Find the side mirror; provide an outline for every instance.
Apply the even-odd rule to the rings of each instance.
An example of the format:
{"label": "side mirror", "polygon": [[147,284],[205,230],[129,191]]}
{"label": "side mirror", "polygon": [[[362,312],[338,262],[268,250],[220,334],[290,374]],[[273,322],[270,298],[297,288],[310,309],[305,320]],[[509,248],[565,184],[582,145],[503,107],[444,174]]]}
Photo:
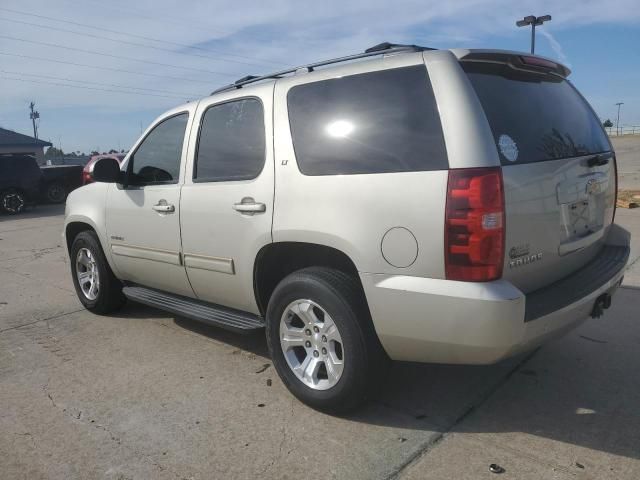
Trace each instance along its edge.
{"label": "side mirror", "polygon": [[119,162],[112,158],[102,158],[95,162],[93,169],[93,178],[96,182],[113,183],[118,183],[121,179],[121,172]]}

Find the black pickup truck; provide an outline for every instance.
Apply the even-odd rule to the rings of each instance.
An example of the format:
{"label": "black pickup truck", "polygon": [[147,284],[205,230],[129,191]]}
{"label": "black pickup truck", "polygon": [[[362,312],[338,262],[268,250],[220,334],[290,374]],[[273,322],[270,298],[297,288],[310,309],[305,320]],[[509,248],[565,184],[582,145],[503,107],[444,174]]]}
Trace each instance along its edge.
{"label": "black pickup truck", "polygon": [[16,214],[22,212],[27,205],[35,203],[39,197],[42,178],[42,173],[35,160],[32,156],[26,155],[0,155],[0,211],[11,214]]}
{"label": "black pickup truck", "polygon": [[45,166],[41,167],[42,175],[40,194],[42,200],[52,203],[61,203],[65,201],[68,193],[82,185],[82,173],[83,167],[79,165],[55,165],[51,166]]}
{"label": "black pickup truck", "polygon": [[0,158],[0,212],[15,214],[22,212],[27,206],[42,202],[60,203],[64,202],[69,192],[82,185],[82,166],[74,165],[50,166],[39,167],[34,157],[26,154],[2,154]]}

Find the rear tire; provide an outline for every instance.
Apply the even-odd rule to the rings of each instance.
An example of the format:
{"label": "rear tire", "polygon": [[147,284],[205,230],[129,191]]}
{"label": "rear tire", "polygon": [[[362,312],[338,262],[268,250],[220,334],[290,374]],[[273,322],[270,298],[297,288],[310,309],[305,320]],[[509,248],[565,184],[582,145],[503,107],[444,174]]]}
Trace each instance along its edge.
{"label": "rear tire", "polygon": [[79,233],[74,239],[70,252],[71,273],[76,292],[81,303],[89,310],[97,314],[108,314],[120,308],[125,302],[125,298],[122,292],[122,284],[114,275],[105,257],[97,236],[93,231],[87,230]]}
{"label": "rear tire", "polygon": [[268,345],[275,368],[283,382],[293,395],[306,404],[316,409],[333,413],[344,413],[357,407],[367,400],[384,379],[386,359],[373,328],[364,296],[357,281],[345,273],[337,270],[321,267],[311,267],[294,272],[281,281],[270,298],[266,318],[267,324],[266,333]]}
{"label": "rear tire", "polygon": [[23,192],[15,188],[11,188],[4,191],[0,194],[0,209],[4,212],[10,214],[17,214],[23,212],[26,206],[27,201],[25,196]]}
{"label": "rear tire", "polygon": [[48,184],[46,190],[46,196],[47,200],[51,203],[61,203],[65,201],[68,193],[65,185],[60,182],[53,182]]}

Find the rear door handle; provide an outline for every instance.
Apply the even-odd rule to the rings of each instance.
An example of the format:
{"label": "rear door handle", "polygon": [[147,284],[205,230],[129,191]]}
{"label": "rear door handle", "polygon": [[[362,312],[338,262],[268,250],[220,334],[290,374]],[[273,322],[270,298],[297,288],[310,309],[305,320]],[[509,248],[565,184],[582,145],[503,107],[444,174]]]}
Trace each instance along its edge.
{"label": "rear door handle", "polygon": [[241,202],[233,204],[233,209],[241,213],[249,213],[247,214],[261,213],[266,211],[266,205],[263,203],[255,202],[254,198],[248,197],[244,197]]}
{"label": "rear door handle", "polygon": [[167,202],[165,201],[160,201],[160,202],[152,207],[155,211],[162,213],[171,213],[175,212],[175,206],[171,204],[167,204]]}

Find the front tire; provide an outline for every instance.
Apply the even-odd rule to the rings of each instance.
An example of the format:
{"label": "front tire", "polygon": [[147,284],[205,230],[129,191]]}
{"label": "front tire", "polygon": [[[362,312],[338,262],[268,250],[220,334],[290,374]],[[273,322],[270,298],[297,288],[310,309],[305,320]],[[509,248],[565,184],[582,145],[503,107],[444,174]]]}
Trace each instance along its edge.
{"label": "front tire", "polygon": [[5,212],[9,214],[17,214],[23,212],[26,206],[27,201],[25,196],[23,192],[15,188],[11,188],[2,192],[0,195],[0,209]]}
{"label": "front tire", "polygon": [[269,302],[267,313],[267,342],[275,368],[283,382],[298,399],[316,409],[333,413],[341,413],[354,409],[365,401],[384,378],[385,358],[370,321],[368,309],[360,287],[355,279],[343,272],[327,268],[313,267],[297,271],[286,277],[276,288]]}
{"label": "front tire", "polygon": [[107,262],[97,236],[93,231],[87,230],[79,233],[74,239],[70,252],[71,273],[76,292],[81,303],[89,310],[98,314],[107,314],[120,308],[125,303],[125,298],[122,292],[122,283],[116,278]]}

